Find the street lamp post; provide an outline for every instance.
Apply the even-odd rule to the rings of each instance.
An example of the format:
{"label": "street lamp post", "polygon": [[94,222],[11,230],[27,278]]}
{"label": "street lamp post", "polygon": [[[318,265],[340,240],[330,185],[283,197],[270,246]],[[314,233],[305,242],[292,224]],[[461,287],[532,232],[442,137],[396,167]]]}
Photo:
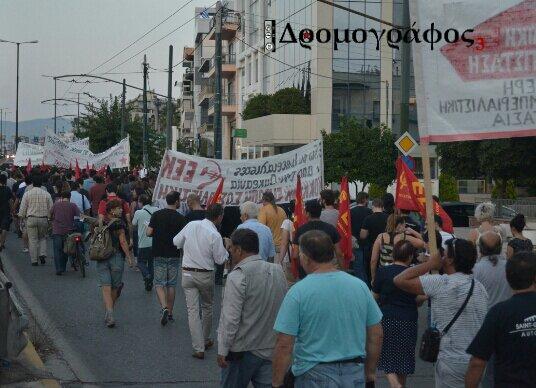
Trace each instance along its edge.
{"label": "street lamp post", "polygon": [[7,43],[16,44],[17,48],[17,63],[16,86],[16,117],[15,140],[15,149],[17,148],[18,144],[18,112],[19,92],[19,57],[20,45],[23,44],[35,44],[39,42],[36,40],[19,42],[4,40],[5,39],[0,39],[0,43]]}

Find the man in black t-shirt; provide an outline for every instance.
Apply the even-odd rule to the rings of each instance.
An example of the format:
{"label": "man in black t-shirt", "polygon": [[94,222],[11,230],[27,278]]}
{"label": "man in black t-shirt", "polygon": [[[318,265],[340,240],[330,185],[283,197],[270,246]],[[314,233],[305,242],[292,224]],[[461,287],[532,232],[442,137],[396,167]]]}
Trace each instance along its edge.
{"label": "man in black t-shirt", "polygon": [[153,237],[152,244],[152,251],[154,258],[154,283],[157,295],[162,308],[160,321],[162,325],[166,325],[168,321],[173,321],[173,309],[175,297],[175,291],[179,270],[179,252],[173,243],[173,239],[183,228],[187,223],[185,217],[178,213],[177,209],[180,204],[180,193],[173,191],[166,195],[167,208],[156,211],[151,217],[147,231],[147,236]]}
{"label": "man in black t-shirt", "polygon": [[[306,202],[305,206],[305,210],[308,222],[297,229],[292,243],[295,245],[299,245],[299,238],[305,233],[312,230],[318,230],[327,234],[331,239],[335,247],[335,258],[339,261],[342,257],[339,243],[340,237],[336,228],[329,223],[321,221],[320,219],[322,208],[321,204],[316,200],[311,200]],[[299,264],[299,278],[302,279],[307,276],[303,268]],[[293,252],[297,252],[297,249],[293,249]]]}
{"label": "man in black t-shirt", "polygon": [[[364,257],[364,262],[368,279],[367,280],[371,279],[371,272],[370,268],[371,252],[373,246],[379,234],[384,233],[386,228],[388,214],[383,211],[383,202],[380,198],[373,201],[373,206],[372,213],[364,219],[363,224],[361,228],[360,235],[361,240],[366,240],[366,247]],[[370,284],[368,280],[366,284]]]}
{"label": "man in black t-shirt", "polygon": [[190,193],[187,198],[186,202],[189,209],[185,216],[188,223],[189,222],[197,220],[201,220],[205,219],[206,215],[206,211],[201,207],[200,200],[199,196],[193,193]]}
{"label": "man in black t-shirt", "polygon": [[350,209],[352,236],[358,240],[358,248],[354,250],[355,259],[353,265],[354,275],[367,283],[366,269],[364,260],[365,256],[367,241],[360,239],[360,234],[363,223],[366,217],[372,214],[372,210],[368,208],[368,194],[364,192],[357,193],[356,201],[357,205]]}
{"label": "man in black t-shirt", "polygon": [[465,378],[466,388],[474,388],[478,387],[488,360],[493,359],[494,387],[517,388],[534,387],[536,382],[536,369],[534,363],[534,357],[536,353],[536,254],[532,252],[520,252],[506,263],[506,274],[507,280],[513,291],[513,296],[509,299],[499,303],[490,309],[481,328],[467,350],[472,356]]}

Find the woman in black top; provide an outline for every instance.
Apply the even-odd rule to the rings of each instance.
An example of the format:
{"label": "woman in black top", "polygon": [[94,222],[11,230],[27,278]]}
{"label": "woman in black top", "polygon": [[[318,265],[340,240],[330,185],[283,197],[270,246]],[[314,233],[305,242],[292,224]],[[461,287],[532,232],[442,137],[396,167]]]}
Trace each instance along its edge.
{"label": "woman in black top", "polygon": [[417,339],[417,330],[418,314],[417,307],[426,299],[421,297],[417,299],[414,295],[398,289],[393,283],[393,278],[405,270],[410,264],[414,256],[416,248],[408,240],[400,240],[393,247],[393,261],[392,265],[378,268],[372,291],[375,298],[378,302],[383,314],[382,322],[384,337],[378,368],[384,371],[391,387],[405,387],[406,375],[415,373],[415,350]]}
{"label": "woman in black top", "polygon": [[517,214],[510,222],[511,231],[514,238],[508,242],[507,253],[507,258],[509,259],[513,257],[517,253],[523,251],[533,251],[533,245],[530,239],[526,238],[523,234],[523,231],[526,225],[525,218],[523,214]]}

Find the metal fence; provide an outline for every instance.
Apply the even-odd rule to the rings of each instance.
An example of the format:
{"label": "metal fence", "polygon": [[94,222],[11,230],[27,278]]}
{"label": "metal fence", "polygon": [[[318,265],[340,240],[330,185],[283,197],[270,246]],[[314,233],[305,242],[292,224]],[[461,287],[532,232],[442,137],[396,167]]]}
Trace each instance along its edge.
{"label": "metal fence", "polygon": [[[496,216],[500,218],[505,217],[510,213],[507,208],[513,209],[516,213],[525,215],[526,218],[536,218],[536,198],[520,198],[518,199],[491,199],[491,200],[496,206]],[[476,197],[475,199],[477,203],[487,201],[489,201],[489,199],[484,200],[480,200]]]}
{"label": "metal fence", "polygon": [[0,257],[0,358],[5,359],[15,358],[27,345],[27,338],[24,334],[24,330],[28,329],[28,319],[23,310],[21,305],[12,291],[12,284],[3,271]]}

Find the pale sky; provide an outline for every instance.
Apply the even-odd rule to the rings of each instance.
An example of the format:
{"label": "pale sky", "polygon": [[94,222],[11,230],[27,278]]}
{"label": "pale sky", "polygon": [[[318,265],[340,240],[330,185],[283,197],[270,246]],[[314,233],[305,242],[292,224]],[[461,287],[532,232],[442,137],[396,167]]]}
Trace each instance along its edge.
{"label": "pale sky", "polygon": [[[187,0],[0,0],[0,39],[15,41],[39,40],[39,44],[21,45],[20,56],[19,121],[54,117],[53,105],[40,104],[42,100],[54,98],[54,81],[41,75],[85,74],[118,52],[189,1]],[[193,44],[194,22],[193,20],[177,31],[116,69],[112,72],[140,72],[142,68],[143,54],[147,54],[149,65],[157,69],[167,69],[169,44],[174,46],[174,64],[181,60],[183,46]],[[189,20],[194,16],[194,8],[208,6],[214,2],[202,0],[194,0],[178,13],[126,51],[92,73],[96,75],[104,73]],[[0,108],[8,108],[7,120],[15,121],[16,61],[16,45],[0,43]],[[70,92],[88,92],[97,97],[121,94],[122,86],[109,83],[103,83],[87,85],[67,83],[58,81],[58,98],[77,99],[76,95]],[[167,95],[167,73],[150,70],[149,87],[162,94]],[[109,74],[103,76],[121,81],[124,77],[130,85],[143,87],[142,73],[136,74]],[[76,105],[68,106],[58,106],[58,115],[76,114]],[[183,68],[179,65],[174,70],[173,82],[180,81]],[[135,97],[139,92],[127,88],[127,99]],[[179,95],[179,87],[173,87],[173,98]],[[81,95],[81,101],[87,102],[89,97]]]}

